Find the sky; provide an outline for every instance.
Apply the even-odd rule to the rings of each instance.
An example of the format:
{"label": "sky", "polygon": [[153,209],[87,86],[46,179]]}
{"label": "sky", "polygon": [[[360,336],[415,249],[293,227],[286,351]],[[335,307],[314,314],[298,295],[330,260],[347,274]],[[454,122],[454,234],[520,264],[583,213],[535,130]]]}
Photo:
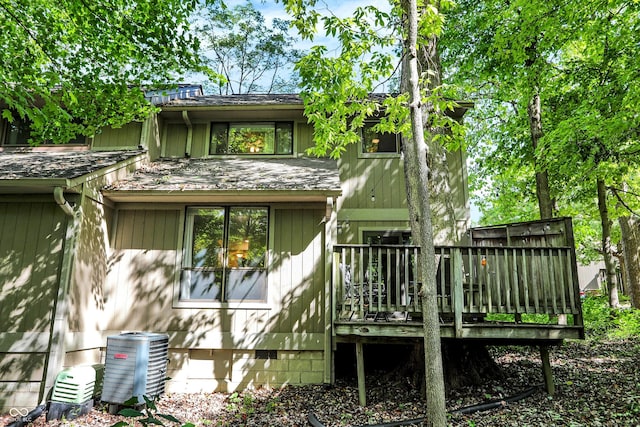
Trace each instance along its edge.
{"label": "sky", "polygon": [[[318,0],[317,7],[319,12],[324,13],[332,13],[340,17],[350,16],[356,8],[369,5],[374,5],[380,8],[388,3],[384,1],[360,0]],[[252,0],[253,4],[263,15],[267,23],[276,18],[288,20],[292,18],[285,12],[284,4],[271,0]],[[334,41],[319,34],[313,44],[322,44],[326,46],[331,50],[331,47],[336,45]],[[225,0],[225,3],[230,7],[240,4],[245,4],[247,0]],[[301,49],[308,49],[313,43],[304,40],[298,47]]]}

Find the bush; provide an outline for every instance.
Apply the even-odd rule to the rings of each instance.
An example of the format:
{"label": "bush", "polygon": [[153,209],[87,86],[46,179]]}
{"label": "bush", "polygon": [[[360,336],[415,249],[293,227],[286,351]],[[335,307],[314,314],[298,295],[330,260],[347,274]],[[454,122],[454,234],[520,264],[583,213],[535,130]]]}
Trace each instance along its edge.
{"label": "bush", "polygon": [[629,308],[610,308],[607,297],[603,296],[589,296],[583,300],[582,306],[585,331],[588,336],[594,338],[628,338],[640,335],[640,310]]}

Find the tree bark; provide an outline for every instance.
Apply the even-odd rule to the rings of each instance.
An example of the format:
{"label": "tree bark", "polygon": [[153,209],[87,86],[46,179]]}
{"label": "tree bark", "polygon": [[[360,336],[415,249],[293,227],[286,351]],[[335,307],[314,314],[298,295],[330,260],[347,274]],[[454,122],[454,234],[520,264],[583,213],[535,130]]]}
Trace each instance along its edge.
{"label": "tree bark", "polygon": [[403,82],[406,82],[408,88],[410,116],[413,140],[403,148],[404,162],[407,170],[415,173],[407,174],[407,190],[411,204],[410,209],[418,220],[410,222],[413,228],[417,222],[421,225],[411,231],[417,244],[421,245],[420,258],[422,267],[421,276],[422,287],[419,294],[422,300],[424,329],[425,369],[427,420],[427,425],[443,427],[447,424],[445,394],[437,300],[435,253],[431,216],[429,185],[429,170],[427,164],[428,151],[425,136],[423,118],[424,112],[421,97],[417,49],[419,14],[418,16],[417,0],[404,0],[402,5],[406,14],[406,37],[404,44]]}
{"label": "tree bark", "polygon": [[600,215],[602,234],[602,245],[601,249],[603,254],[606,272],[606,277],[610,307],[614,308],[619,306],[618,285],[613,252],[613,248],[611,242],[611,221],[608,214],[606,188],[605,183],[603,179],[597,179],[597,186],[598,204]]}
{"label": "tree bark", "polygon": [[640,219],[636,216],[629,215],[619,217],[618,221],[621,229],[622,245],[623,270],[625,274],[624,276],[626,280],[625,290],[629,295],[632,307],[640,309]]}
{"label": "tree bark", "polygon": [[[553,209],[554,203],[552,199],[549,184],[548,173],[546,169],[538,170],[538,162],[534,157],[534,166],[536,171],[535,175],[536,185],[536,193],[538,201],[540,216],[541,219],[548,219],[553,217]],[[539,93],[535,93],[529,104],[527,109],[530,127],[530,133],[535,157],[540,138],[543,137],[541,111],[541,103]]]}

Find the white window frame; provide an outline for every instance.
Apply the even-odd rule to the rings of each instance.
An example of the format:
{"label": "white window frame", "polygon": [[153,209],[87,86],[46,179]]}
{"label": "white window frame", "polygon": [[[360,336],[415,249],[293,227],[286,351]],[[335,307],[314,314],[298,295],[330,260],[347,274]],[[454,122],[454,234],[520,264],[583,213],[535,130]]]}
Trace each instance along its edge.
{"label": "white window frame", "polygon": [[[269,309],[269,268],[272,220],[272,213],[270,208],[264,205],[238,204],[225,204],[223,205],[199,206],[188,206],[183,211],[181,216],[183,225],[179,241],[182,245],[178,250],[179,256],[176,263],[176,285],[174,289],[173,308],[215,308],[246,309]],[[200,209],[212,209],[221,208],[225,209],[225,217],[229,212],[231,208],[260,208],[265,209],[267,214],[267,236],[264,266],[265,280],[265,300],[226,301],[223,296],[221,300],[207,299],[194,299],[182,297],[182,295],[188,294],[190,282],[185,277],[185,271],[191,267],[193,232],[195,214]],[[225,240],[228,227],[228,223],[225,218]],[[224,293],[224,288],[220,291]]]}

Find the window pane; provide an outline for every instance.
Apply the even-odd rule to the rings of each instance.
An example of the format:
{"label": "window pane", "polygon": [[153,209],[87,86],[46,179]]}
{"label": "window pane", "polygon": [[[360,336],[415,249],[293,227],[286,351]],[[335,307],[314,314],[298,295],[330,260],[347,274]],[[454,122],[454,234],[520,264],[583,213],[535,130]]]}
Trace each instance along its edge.
{"label": "window pane", "polygon": [[190,267],[199,267],[222,268],[224,253],[223,249],[224,235],[224,208],[214,208],[212,209],[199,209],[193,213],[193,237]]}
{"label": "window pane", "polygon": [[276,154],[291,154],[293,151],[293,124],[284,122],[282,123],[276,123]]}
{"label": "window pane", "polygon": [[373,130],[373,126],[377,124],[376,122],[366,122],[362,130],[362,147],[363,153],[397,153],[398,151],[396,134],[386,133],[380,133]]}
{"label": "window pane", "polygon": [[6,122],[7,126],[7,133],[6,138],[4,142],[7,145],[29,145],[28,141],[30,137],[30,124],[28,120],[17,117],[14,112],[14,119],[12,123]]}
{"label": "window pane", "polygon": [[221,300],[221,295],[223,270],[183,269],[181,299],[204,299]]}
{"label": "window pane", "polygon": [[228,254],[228,266],[232,268],[245,267],[258,267],[263,268],[265,265],[265,260],[267,244],[267,235],[268,213],[266,208],[248,208],[231,208],[229,213]]}
{"label": "window pane", "polygon": [[275,123],[239,123],[231,124],[229,128],[228,153],[233,154],[274,154]]}
{"label": "window pane", "polygon": [[225,123],[212,123],[211,128],[211,143],[210,147],[209,154],[225,154],[227,151],[227,137],[228,125]]}
{"label": "window pane", "polygon": [[226,297],[228,301],[249,301],[266,301],[267,295],[267,277],[266,270],[262,269],[233,269],[228,272],[227,280]]}

